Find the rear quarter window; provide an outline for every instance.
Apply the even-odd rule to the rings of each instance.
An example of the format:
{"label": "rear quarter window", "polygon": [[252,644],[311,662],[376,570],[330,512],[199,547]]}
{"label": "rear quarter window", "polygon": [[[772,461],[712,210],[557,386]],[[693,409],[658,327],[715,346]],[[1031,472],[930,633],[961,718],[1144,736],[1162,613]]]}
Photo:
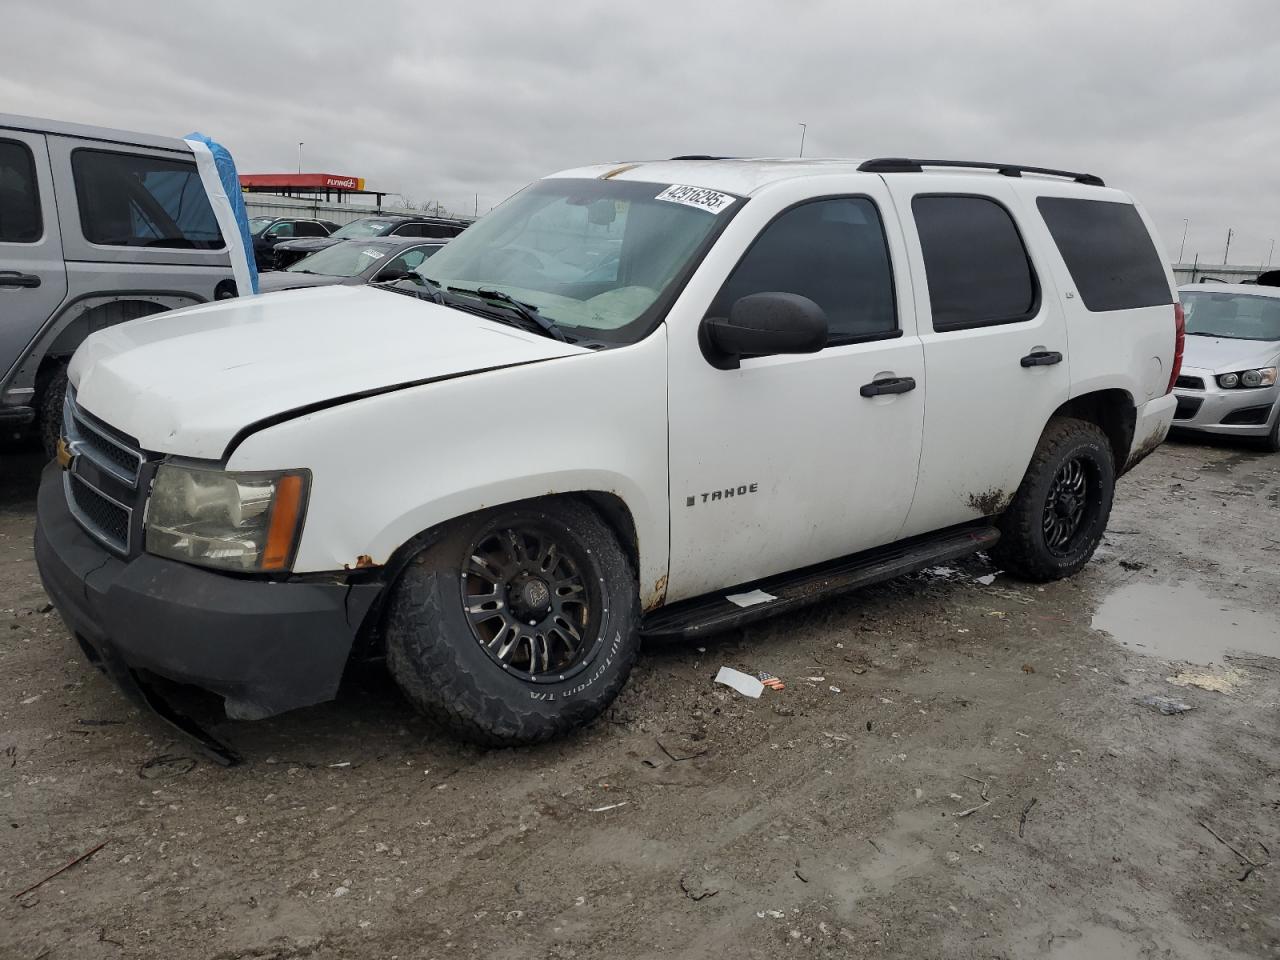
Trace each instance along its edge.
{"label": "rear quarter window", "polygon": [[1131,203],[1056,197],[1039,197],[1037,206],[1059,250],[1086,309],[1092,312],[1105,312],[1171,304],[1173,297],[1161,258],[1136,208]]}

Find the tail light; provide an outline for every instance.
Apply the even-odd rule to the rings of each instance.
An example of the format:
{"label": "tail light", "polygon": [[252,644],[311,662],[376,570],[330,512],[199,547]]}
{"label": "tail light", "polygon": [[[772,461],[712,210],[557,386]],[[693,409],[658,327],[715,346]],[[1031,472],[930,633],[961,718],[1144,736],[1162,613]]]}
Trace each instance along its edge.
{"label": "tail light", "polygon": [[1175,330],[1175,349],[1169,382],[1166,393],[1171,393],[1180,374],[1183,362],[1185,343],[1185,314],[1181,302],[1174,302]]}

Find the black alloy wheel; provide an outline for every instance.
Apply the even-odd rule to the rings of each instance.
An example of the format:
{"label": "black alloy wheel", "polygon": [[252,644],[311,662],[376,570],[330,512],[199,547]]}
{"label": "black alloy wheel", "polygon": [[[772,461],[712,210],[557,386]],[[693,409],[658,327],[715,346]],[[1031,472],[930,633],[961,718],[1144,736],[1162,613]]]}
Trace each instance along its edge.
{"label": "black alloy wheel", "polygon": [[1062,464],[1051,482],[1043,511],[1042,526],[1046,548],[1056,556],[1068,556],[1072,552],[1073,544],[1085,526],[1086,514],[1092,504],[1096,506],[1097,477],[1092,477],[1091,463],[1082,457],[1075,457]]}
{"label": "black alloy wheel", "polygon": [[596,628],[601,614],[600,591],[583,573],[588,561],[576,544],[539,524],[520,526],[491,526],[483,530],[467,552],[468,561],[461,576],[462,601],[473,637],[497,664],[515,676],[531,682],[567,680],[589,664],[603,639]]}

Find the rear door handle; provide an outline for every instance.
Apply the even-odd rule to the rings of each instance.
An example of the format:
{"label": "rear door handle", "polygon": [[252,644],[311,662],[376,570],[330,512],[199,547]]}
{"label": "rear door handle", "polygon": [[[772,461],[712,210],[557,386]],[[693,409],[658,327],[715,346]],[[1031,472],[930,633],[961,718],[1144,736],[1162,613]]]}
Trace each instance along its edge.
{"label": "rear door handle", "polygon": [[19,273],[14,271],[0,271],[0,286],[27,288],[35,288],[40,286],[41,280],[39,276]]}
{"label": "rear door handle", "polygon": [[1027,368],[1038,366],[1048,366],[1058,364],[1063,360],[1062,353],[1055,351],[1035,351],[1021,358],[1020,363],[1022,367]]}
{"label": "rear door handle", "polygon": [[895,377],[876,380],[861,387],[860,394],[864,397],[873,397],[888,394],[899,394],[911,391],[916,388],[916,380],[911,377]]}

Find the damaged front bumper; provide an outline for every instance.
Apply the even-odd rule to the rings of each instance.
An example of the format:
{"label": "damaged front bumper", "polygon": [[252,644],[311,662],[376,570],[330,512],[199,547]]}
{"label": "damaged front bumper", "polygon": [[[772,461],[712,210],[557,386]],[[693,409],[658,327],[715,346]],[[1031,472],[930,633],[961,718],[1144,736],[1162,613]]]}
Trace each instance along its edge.
{"label": "damaged front bumper", "polygon": [[228,717],[255,720],[334,698],[359,627],[382,588],[378,583],[274,581],[225,575],[143,553],[129,560],[117,557],[83,531],[68,510],[59,468],[52,463],[41,478],[34,549],[42,581],[58,612],[91,658],[129,693],[164,713],[145,680],[146,673],[202,688],[222,696]]}

